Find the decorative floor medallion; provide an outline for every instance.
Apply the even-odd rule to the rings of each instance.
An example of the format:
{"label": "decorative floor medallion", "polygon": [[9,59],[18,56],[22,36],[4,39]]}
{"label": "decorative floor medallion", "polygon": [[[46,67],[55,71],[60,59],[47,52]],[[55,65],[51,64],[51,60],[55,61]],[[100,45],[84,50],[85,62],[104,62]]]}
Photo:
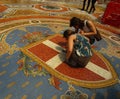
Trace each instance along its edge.
{"label": "decorative floor medallion", "polygon": [[65,49],[65,40],[60,34],[56,34],[56,35],[48,37],[48,38],[42,41],[37,42],[29,45],[21,49],[21,51],[43,66],[48,72],[62,80],[71,82],[73,84],[78,85],[83,87],[92,88],[99,88],[109,86],[114,84],[117,83],[117,78],[118,78],[116,73],[110,64],[100,53],[93,50],[94,52],[94,54],[91,60],[85,68],[72,68],[67,65],[64,61],[65,59],[65,53],[61,51],[64,49]]}
{"label": "decorative floor medallion", "polygon": [[[85,11],[80,10],[82,2],[68,2],[64,3],[59,0],[60,2],[56,2],[57,0],[53,0],[54,2],[48,2],[52,0],[44,0],[46,2],[41,2],[41,0],[34,0],[34,2],[30,0],[0,0],[0,86],[0,99],[66,99],[70,98],[91,99],[120,99],[120,81],[118,77],[120,77],[120,64],[119,60],[120,58],[120,38],[119,36],[120,32],[117,28],[101,23],[101,19],[105,9],[105,6],[96,6],[96,11],[90,15]],[[64,39],[60,35],[50,36],[51,35],[63,33],[64,30],[69,27],[69,21],[72,16],[80,17],[78,18],[93,20],[95,24],[100,32],[103,38],[100,42],[96,42],[93,46],[95,51],[94,50],[94,55],[90,63],[83,69],[72,69],[64,63],[64,53],[61,52],[62,49],[65,48],[64,43]],[[21,53],[20,48],[26,45],[28,45],[21,49],[24,53]],[[42,39],[44,41],[38,41]]]}
{"label": "decorative floor medallion", "polygon": [[40,5],[35,5],[35,9],[36,8],[40,10],[54,12],[61,12],[68,11],[68,8],[67,8],[63,6],[48,5],[42,5],[38,4]]}

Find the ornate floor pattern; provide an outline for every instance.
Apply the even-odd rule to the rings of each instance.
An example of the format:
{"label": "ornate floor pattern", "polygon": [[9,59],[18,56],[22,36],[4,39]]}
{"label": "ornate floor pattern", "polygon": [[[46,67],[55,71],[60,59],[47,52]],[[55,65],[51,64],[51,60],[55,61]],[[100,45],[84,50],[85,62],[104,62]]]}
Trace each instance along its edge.
{"label": "ornate floor pattern", "polygon": [[[120,79],[119,81],[120,73],[120,65],[119,61],[120,57],[120,33],[119,29],[102,23],[100,21],[102,15],[105,9],[98,5],[94,14],[89,14],[85,12],[80,10],[81,5],[77,5],[66,3],[61,3],[55,2],[50,4],[49,2],[41,2],[38,4],[34,3],[26,4],[15,4],[5,3],[1,1],[0,4],[0,63],[0,99],[120,99]],[[95,63],[98,64],[102,64],[98,71],[93,70],[98,76],[92,75],[92,77],[89,75],[91,70],[88,65],[87,69],[83,69],[84,72],[81,75],[83,76],[70,75],[66,75],[71,76],[80,77],[80,79],[77,83],[77,80],[70,77],[67,78],[65,74],[67,71],[63,71],[61,75],[57,75],[54,72],[52,76],[51,73],[53,69],[49,71],[48,68],[44,68],[45,64],[40,64],[31,54],[29,55],[33,57],[29,57],[28,53],[22,53],[20,49],[30,45],[39,44],[36,42],[41,42],[46,39],[54,36],[55,35],[62,34],[64,30],[69,27],[69,19],[74,16],[84,19],[89,19],[93,21],[100,32],[103,38],[101,41],[97,42],[93,45],[93,48],[100,59],[104,59],[100,62]],[[48,51],[49,56],[53,55],[59,52],[51,50],[53,51],[51,53]],[[54,42],[59,41],[58,38],[52,41]],[[55,68],[57,70],[62,71],[59,67]],[[90,76],[86,79],[84,77],[84,76]],[[68,69],[70,67],[64,66]],[[64,76],[65,80],[61,78]],[[43,57],[47,60],[46,56]],[[82,71],[80,68],[80,73]],[[76,72],[75,70],[71,72]],[[84,84],[83,80],[85,81]],[[44,45],[41,46],[44,47]],[[98,79],[98,81],[95,80]],[[45,50],[40,50],[43,51]],[[103,73],[104,70],[104,75]],[[85,80],[90,80],[86,81]]]}
{"label": "ornate floor pattern", "polygon": [[98,52],[95,52],[94,50],[94,54],[90,61],[86,67],[87,68],[80,69],[82,68],[72,68],[70,67],[64,62],[65,58],[65,53],[61,51],[65,49],[65,40],[62,36],[62,35],[57,34],[57,35],[52,36],[43,41],[39,41],[30,45],[26,46],[26,47],[21,49],[21,51],[30,57],[34,60],[38,62],[36,63],[42,64],[42,65],[50,74],[55,76],[60,79],[64,80],[64,81],[72,83],[79,86],[90,88],[99,88],[109,86],[113,84],[117,83],[117,75],[114,71],[114,70],[108,61]]}

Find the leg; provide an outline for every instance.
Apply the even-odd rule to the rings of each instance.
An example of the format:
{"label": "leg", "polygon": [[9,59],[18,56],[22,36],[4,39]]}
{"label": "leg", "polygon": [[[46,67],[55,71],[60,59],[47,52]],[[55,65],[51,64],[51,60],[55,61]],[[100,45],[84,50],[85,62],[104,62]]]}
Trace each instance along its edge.
{"label": "leg", "polygon": [[83,1],[83,6],[81,10],[84,10],[85,6],[86,0]]}
{"label": "leg", "polygon": [[96,0],[92,0],[94,1],[93,4],[93,13],[95,10],[95,6]]}
{"label": "leg", "polygon": [[96,0],[92,0],[92,3],[89,13],[93,12],[92,11],[92,9],[94,13],[95,9],[95,6]]}
{"label": "leg", "polygon": [[86,12],[88,10],[90,3],[91,0],[88,0],[87,5]]}

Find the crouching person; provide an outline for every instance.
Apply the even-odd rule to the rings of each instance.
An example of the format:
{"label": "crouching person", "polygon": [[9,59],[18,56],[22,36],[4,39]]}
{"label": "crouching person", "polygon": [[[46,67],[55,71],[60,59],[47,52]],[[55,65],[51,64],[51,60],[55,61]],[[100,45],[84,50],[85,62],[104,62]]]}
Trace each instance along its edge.
{"label": "crouching person", "polygon": [[69,66],[77,68],[77,67],[84,68],[90,60],[91,56],[92,58],[92,53],[91,46],[89,42],[89,39],[83,35],[81,35],[82,33],[82,30],[80,35],[80,33],[75,33],[74,31],[67,29],[69,30],[65,30],[63,34],[64,38],[65,37],[67,41],[67,46],[66,59],[65,61]]}

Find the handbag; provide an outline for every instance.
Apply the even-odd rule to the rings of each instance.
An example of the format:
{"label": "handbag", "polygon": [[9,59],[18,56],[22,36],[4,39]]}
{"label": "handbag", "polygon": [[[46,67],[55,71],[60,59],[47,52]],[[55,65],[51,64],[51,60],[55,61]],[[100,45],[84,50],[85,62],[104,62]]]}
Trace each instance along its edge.
{"label": "handbag", "polygon": [[102,38],[97,28],[96,27],[97,34],[94,35],[95,39],[98,41],[100,41]]}

